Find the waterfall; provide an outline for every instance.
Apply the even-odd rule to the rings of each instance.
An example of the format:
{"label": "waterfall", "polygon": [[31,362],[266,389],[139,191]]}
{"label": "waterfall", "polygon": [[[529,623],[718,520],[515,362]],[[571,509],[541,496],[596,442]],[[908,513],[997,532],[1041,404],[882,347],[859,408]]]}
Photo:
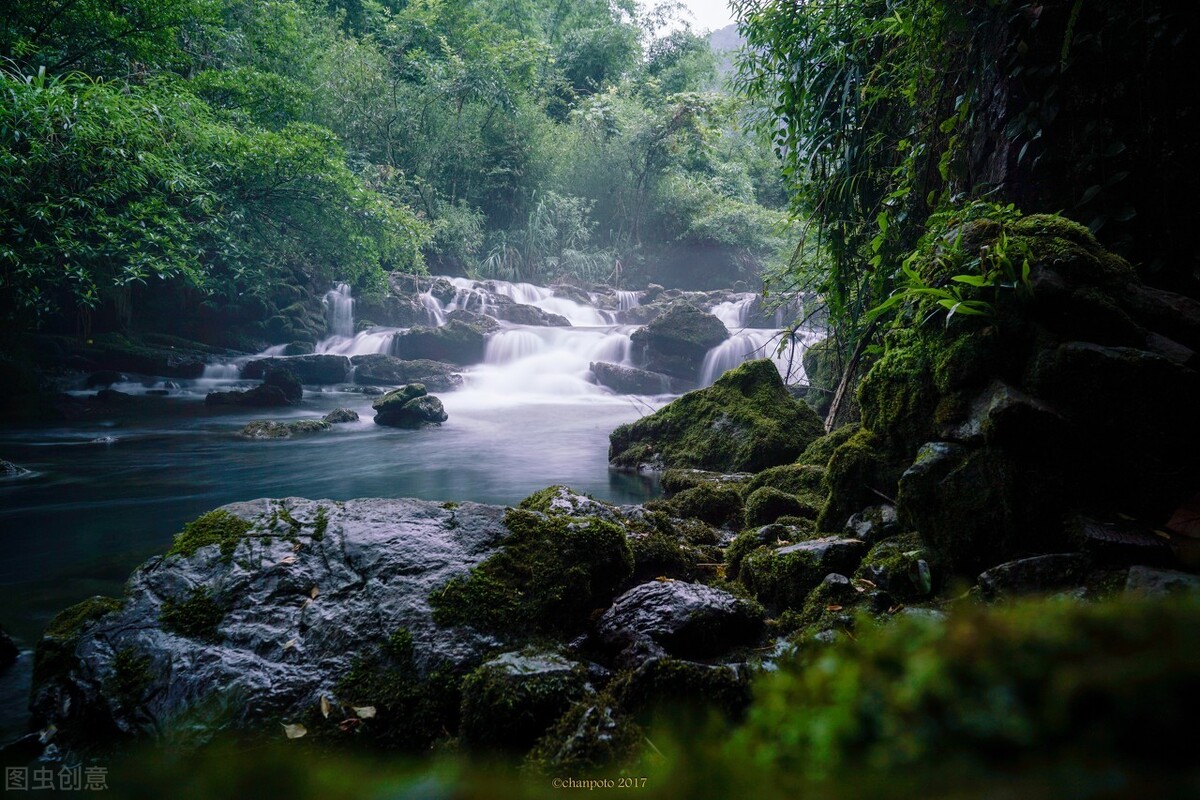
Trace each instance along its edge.
{"label": "waterfall", "polygon": [[634,291],[622,290],[615,291],[618,301],[618,311],[627,311],[639,305],[639,300],[638,293]]}
{"label": "waterfall", "polygon": [[329,332],[331,336],[349,338],[354,336],[353,301],[349,284],[340,283],[325,295],[323,300],[326,310]]}
{"label": "waterfall", "polygon": [[784,380],[789,383],[802,382],[805,378],[801,358],[804,350],[824,336],[825,332],[815,327],[801,328],[792,337],[792,341],[779,352],[779,344],[786,315],[794,311],[794,304],[789,304],[775,311],[775,328],[748,328],[759,299],[754,293],[743,293],[730,300],[715,305],[710,311],[721,320],[730,332],[730,338],[711,349],[706,356],[696,376],[701,387],[710,385],[726,371],[749,359],[769,358],[774,362]]}

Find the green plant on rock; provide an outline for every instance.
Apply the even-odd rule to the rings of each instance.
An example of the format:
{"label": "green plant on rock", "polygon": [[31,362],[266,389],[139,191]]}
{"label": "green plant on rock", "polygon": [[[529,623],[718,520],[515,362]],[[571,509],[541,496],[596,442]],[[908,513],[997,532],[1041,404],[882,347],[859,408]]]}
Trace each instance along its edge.
{"label": "green plant on rock", "polygon": [[442,625],[468,624],[505,636],[571,632],[578,629],[594,609],[606,606],[619,586],[633,573],[633,557],[623,528],[596,517],[551,516],[522,509],[510,509],[504,518],[511,535],[503,541],[499,551],[471,570],[468,576],[454,579],[431,594],[435,622]]}
{"label": "green plant on rock", "polygon": [[140,655],[133,648],[123,648],[114,655],[111,675],[107,683],[106,688],[122,711],[129,712],[143,701],[146,691],[152,683],[151,660],[148,655]]}
{"label": "green plant on rock", "polygon": [[218,629],[226,614],[226,606],[214,596],[207,586],[194,587],[184,599],[166,598],[162,603],[159,620],[164,629],[190,638],[205,641],[216,641],[219,637]]}
{"label": "green plant on rock", "polygon": [[171,548],[167,552],[167,556],[176,555],[190,557],[203,547],[214,544],[219,545],[222,559],[229,560],[237,546],[249,531],[253,528],[253,524],[222,509],[217,509],[201,516],[185,525],[183,531],[176,536]]}

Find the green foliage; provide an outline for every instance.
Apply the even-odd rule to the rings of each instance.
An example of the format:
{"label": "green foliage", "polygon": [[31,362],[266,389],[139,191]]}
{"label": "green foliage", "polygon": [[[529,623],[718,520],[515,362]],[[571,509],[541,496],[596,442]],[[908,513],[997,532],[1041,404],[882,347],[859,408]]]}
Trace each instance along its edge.
{"label": "green foliage", "polygon": [[176,555],[190,557],[200,548],[214,544],[219,545],[221,556],[226,559],[230,559],[238,544],[253,527],[252,523],[221,509],[218,509],[207,513],[186,524],[181,532],[176,536],[171,548],[167,552],[167,556]]}
{"label": "green foliage", "polygon": [[141,702],[152,680],[151,663],[149,656],[139,654],[131,648],[123,648],[114,655],[112,665],[113,671],[105,687],[122,710],[129,712]]}
{"label": "green foliage", "polygon": [[[1164,604],[1122,599],[1099,605],[1046,601],[1001,609],[960,608],[945,622],[914,616],[883,625],[859,626],[855,637],[815,652],[763,682],[745,727],[729,746],[730,758],[748,758],[756,768],[809,777],[848,774],[864,768],[886,773],[902,770],[941,770],[949,760],[965,759],[974,770],[985,771],[989,756],[1001,755],[1010,767],[1016,758],[1103,759],[1105,763],[1170,762],[1184,745],[1171,732],[1185,729],[1193,711],[1180,694],[1200,669],[1194,623],[1200,608],[1194,599]],[[1152,743],[1138,733],[1149,728],[1161,733]]]}
{"label": "green foliage", "polygon": [[159,621],[164,629],[191,638],[203,641],[216,641],[218,637],[218,628],[226,613],[225,605],[215,598],[207,586],[200,586],[192,589],[184,599],[169,597],[164,599],[160,612]]}

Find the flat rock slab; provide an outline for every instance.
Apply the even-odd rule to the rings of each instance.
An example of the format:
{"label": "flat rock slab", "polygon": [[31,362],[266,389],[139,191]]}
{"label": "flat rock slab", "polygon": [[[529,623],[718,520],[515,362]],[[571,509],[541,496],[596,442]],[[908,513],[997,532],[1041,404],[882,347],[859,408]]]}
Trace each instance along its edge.
{"label": "flat rock slab", "polygon": [[1192,574],[1139,565],[1130,568],[1125,587],[1126,591],[1154,597],[1161,597],[1178,593],[1200,593],[1200,576]]}
{"label": "flat rock slab", "polygon": [[[401,628],[412,635],[414,665],[422,674],[440,665],[476,663],[499,643],[472,630],[436,626],[428,599],[431,593],[491,555],[508,532],[502,523],[505,508],[464,502],[451,509],[438,503],[403,499],[363,499],[340,502],[292,498],[231,504],[223,510],[252,524],[228,556],[214,543],[190,554],[151,558],[131,576],[120,608],[88,622],[70,642],[64,666],[35,684],[32,705],[36,715],[68,736],[87,733],[98,719],[122,732],[154,736],[185,727],[201,739],[221,729],[251,729],[299,719],[348,672],[356,654],[372,651]],[[202,586],[224,611],[213,637],[202,640],[164,629],[160,621],[165,601],[182,601]],[[146,684],[122,702],[113,701],[111,687],[121,661],[144,663]]]}

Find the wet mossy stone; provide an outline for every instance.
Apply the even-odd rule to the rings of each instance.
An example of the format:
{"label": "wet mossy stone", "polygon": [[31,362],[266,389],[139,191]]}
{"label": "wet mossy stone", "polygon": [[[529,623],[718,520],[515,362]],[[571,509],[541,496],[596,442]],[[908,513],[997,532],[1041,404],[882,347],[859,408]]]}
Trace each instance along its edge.
{"label": "wet mossy stone", "polygon": [[932,555],[915,533],[908,533],[882,540],[873,546],[864,558],[855,576],[870,581],[903,603],[930,596],[937,586],[941,585],[941,574]]}
{"label": "wet mossy stone", "polygon": [[635,352],[640,354],[640,366],[650,371],[688,380],[694,380],[700,366],[709,350],[727,339],[730,333],[723,323],[713,315],[693,305],[681,302],[674,305],[646,326],[634,332],[631,338]]}
{"label": "wet mossy stone", "polygon": [[693,468],[725,472],[756,471],[793,461],[812,441],[824,433],[822,422],[810,408],[790,397],[772,361],[755,359],[727,372],[710,387],[688,393],[651,415],[616,429],[610,436],[610,460],[614,467],[632,469],[647,465],[663,468]]}
{"label": "wet mossy stone", "polygon": [[996,449],[974,449],[936,441],[921,448],[915,461],[900,480],[897,508],[902,524],[917,530],[923,540],[953,573],[972,578],[988,566],[1033,554],[1069,549],[1066,527],[1053,510],[1060,506],[1062,489],[1053,482],[1053,475],[1033,475],[1028,468]]}
{"label": "wet mossy stone", "polygon": [[423,384],[430,391],[448,391],[462,387],[463,379],[454,365],[426,359],[404,360],[386,354],[377,353],[352,356],[353,380],[356,384],[397,386],[415,383]]}
{"label": "wet mossy stone", "polygon": [[848,519],[844,531],[851,536],[871,544],[877,543],[884,539],[901,533],[901,527],[897,510],[892,504],[881,504],[865,508]]}
{"label": "wet mossy stone", "polygon": [[795,463],[803,465],[810,465],[825,468],[836,449],[861,430],[861,423],[853,422],[839,427],[828,433],[818,437],[811,442],[796,460]]}
{"label": "wet mossy stone", "polygon": [[582,777],[611,775],[614,770],[634,761],[643,751],[645,740],[644,730],[622,708],[607,690],[594,698],[588,698],[573,705],[540,740],[527,756],[526,765],[542,773],[568,772]]}
{"label": "wet mossy stone", "polygon": [[429,425],[439,425],[448,418],[439,399],[428,394],[424,384],[410,384],[387,393],[374,401],[372,405],[376,412],[374,420],[376,424],[393,427],[410,428],[417,428]]}
{"label": "wet mossy stone", "polygon": [[737,579],[763,604],[776,609],[801,609],[809,593],[830,573],[853,574],[867,551],[867,545],[861,541],[836,537],[822,537],[779,547],[763,546],[742,557]]}
{"label": "wet mossy stone", "polygon": [[795,495],[770,486],[762,486],[749,494],[745,501],[744,526],[749,527],[761,526],[774,522],[782,517],[787,516],[815,519],[821,510],[820,499],[814,493],[808,493],[804,496]]}
{"label": "wet mossy stone", "polygon": [[742,516],[742,496],[736,488],[713,483],[703,483],[679,492],[665,503],[678,517],[699,519],[710,524],[719,526],[738,519]]}
{"label": "wet mossy stone", "polygon": [[257,408],[280,407],[292,405],[283,390],[276,386],[263,384],[248,390],[242,391],[214,392],[208,393],[205,398],[206,405],[213,406],[237,406]]}
{"label": "wet mossy stone", "polygon": [[331,424],[323,419],[311,419],[282,422],[270,420],[259,420],[248,423],[238,434],[241,438],[261,440],[262,439],[283,439],[290,438],[294,435],[300,435],[325,431],[331,429]]}
{"label": "wet mossy stone", "polygon": [[621,709],[638,721],[647,723],[665,714],[684,719],[694,719],[697,712],[702,719],[715,709],[731,720],[739,719],[750,704],[751,690],[749,672],[724,665],[713,665],[670,657],[651,658],[615,680],[610,691]]}
{"label": "wet mossy stone", "polygon": [[181,532],[176,536],[171,548],[167,552],[168,556],[177,555],[189,557],[202,547],[215,544],[219,546],[221,556],[225,559],[229,559],[240,542],[254,526],[251,522],[222,509],[218,509],[207,513],[186,524]]}
{"label": "wet mossy stone", "polygon": [[218,629],[226,614],[225,605],[218,600],[206,586],[194,587],[184,598],[165,598],[160,609],[159,621],[163,629],[186,637],[203,641],[217,641],[219,637]]}
{"label": "wet mossy stone", "polygon": [[328,413],[322,418],[324,422],[331,424],[340,424],[359,421],[359,414],[355,411],[340,407]]}
{"label": "wet mossy stone", "polygon": [[594,610],[606,607],[620,585],[633,573],[633,557],[623,528],[597,516],[550,515],[523,509],[510,509],[503,520],[511,535],[504,539],[499,551],[472,569],[468,576],[453,579],[430,595],[435,621],[441,625],[466,625],[510,639],[543,634],[568,634],[579,631]]}
{"label": "wet mossy stone", "polygon": [[461,742],[470,750],[516,754],[524,754],[576,702],[582,699],[590,690],[586,666],[552,653],[531,653],[509,652],[488,661],[469,674],[463,681],[459,733]]}
{"label": "wet mossy stone", "polygon": [[824,481],[825,467],[799,463],[793,463],[763,470],[752,477],[743,487],[743,493],[747,496],[762,487],[771,487],[795,495],[807,495],[810,500],[818,503],[824,499]]}
{"label": "wet mossy stone", "polygon": [[818,529],[832,533],[841,531],[850,516],[863,508],[877,503],[881,499],[895,496],[897,482],[905,467],[895,462],[878,437],[865,428],[861,428],[848,437],[833,453],[829,460],[825,477],[825,486],[828,492],[826,503],[817,520]]}
{"label": "wet mossy stone", "polygon": [[756,604],[719,589],[700,584],[668,579],[651,581],[635,587],[621,595],[596,623],[596,631],[605,644],[613,649],[649,652],[659,649],[673,655],[688,658],[705,658],[719,655],[739,646],[755,643],[763,628],[763,609]]}
{"label": "wet mossy stone", "polygon": [[52,618],[36,648],[33,667],[33,683],[36,685],[44,681],[52,680],[54,676],[69,668],[75,648],[82,633],[90,623],[119,610],[123,603],[115,598],[94,596],[64,610]]}
{"label": "wet mossy stone", "polygon": [[617,509],[588,495],[577,492],[566,486],[557,484],[538,491],[525,498],[518,504],[518,508],[553,515],[563,515],[573,517],[582,517],[595,516],[610,522],[619,522],[623,520]]}
{"label": "wet mossy stone", "polygon": [[445,362],[462,366],[480,363],[483,359],[487,335],[497,327],[495,321],[489,317],[463,312],[454,312],[457,316],[452,316],[446,325],[434,328],[415,326],[408,331],[393,338],[391,355],[404,360],[427,360]]}
{"label": "wet mossy stone", "polygon": [[694,469],[668,469],[662,474],[661,484],[668,497],[684,490],[707,484],[726,486],[741,487],[752,477],[751,473],[734,473],[730,474]]}

